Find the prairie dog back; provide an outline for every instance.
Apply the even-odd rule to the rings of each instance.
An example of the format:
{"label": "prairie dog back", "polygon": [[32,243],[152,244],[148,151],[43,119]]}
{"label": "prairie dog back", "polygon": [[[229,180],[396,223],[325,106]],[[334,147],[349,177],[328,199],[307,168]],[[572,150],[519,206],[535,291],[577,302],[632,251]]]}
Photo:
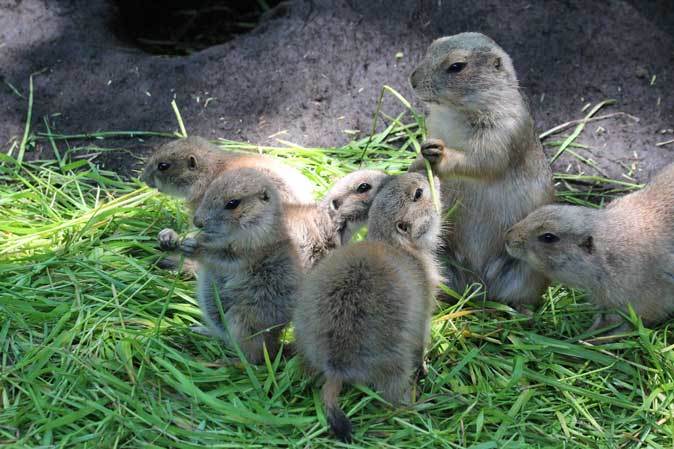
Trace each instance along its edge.
{"label": "prairie dog back", "polygon": [[331,428],[340,440],[351,440],[351,424],[337,404],[343,382],[371,384],[388,400],[395,403],[405,400],[414,370],[423,366],[424,350],[428,341],[434,294],[439,275],[433,252],[440,232],[440,219],[431,199],[428,181],[417,173],[386,178],[373,202],[368,221],[368,240],[339,248],[322,260],[305,278],[298,296],[298,305],[294,312],[295,332],[297,347],[309,365],[324,374],[326,379],[322,394]]}

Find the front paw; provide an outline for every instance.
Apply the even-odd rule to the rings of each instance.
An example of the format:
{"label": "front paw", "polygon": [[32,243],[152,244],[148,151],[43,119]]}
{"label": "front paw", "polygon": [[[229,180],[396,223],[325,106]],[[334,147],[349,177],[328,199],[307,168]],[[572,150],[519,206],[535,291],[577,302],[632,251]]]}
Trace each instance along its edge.
{"label": "front paw", "polygon": [[194,238],[184,238],[179,247],[180,252],[186,256],[192,256],[197,250],[199,246],[198,241]]}
{"label": "front paw", "polygon": [[169,251],[174,250],[178,247],[179,239],[179,235],[175,230],[168,228],[161,230],[158,234],[158,241],[160,249],[164,251]]}
{"label": "front paw", "polygon": [[440,139],[429,139],[422,143],[421,148],[421,153],[426,160],[428,160],[431,165],[435,165],[442,159],[443,155],[446,151],[445,143]]}

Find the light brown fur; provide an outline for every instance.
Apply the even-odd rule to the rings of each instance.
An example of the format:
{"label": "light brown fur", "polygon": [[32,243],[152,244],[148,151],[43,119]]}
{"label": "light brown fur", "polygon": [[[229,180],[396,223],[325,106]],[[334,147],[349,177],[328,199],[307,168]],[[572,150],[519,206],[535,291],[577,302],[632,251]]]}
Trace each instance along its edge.
{"label": "light brown fur", "polygon": [[231,345],[235,340],[251,363],[264,362],[264,346],[272,358],[278,352],[280,332],[290,320],[301,272],[297,253],[287,234],[283,221],[283,206],[274,186],[258,170],[247,168],[226,171],[212,182],[194,216],[194,223],[201,231],[196,237],[183,240],[179,248],[186,256],[196,259],[199,265],[197,294],[205,321],[211,333],[220,336]]}
{"label": "light brown fur", "polygon": [[[536,208],[551,202],[554,197],[551,173],[533,126],[531,117],[519,90],[516,75],[510,58],[494,41],[478,33],[464,33],[435,40],[410,78],[415,94],[428,105],[427,127],[430,140],[422,146],[422,154],[431,163],[433,170],[443,181],[442,191],[446,208],[458,206],[452,217],[451,234],[445,237],[450,262],[449,285],[460,293],[470,284],[477,281],[485,284],[489,297],[518,307],[537,304],[548,283],[546,279],[506,253],[504,239],[505,231]],[[419,157],[411,167],[411,171],[424,169],[423,159]]]}
{"label": "light brown fur", "polygon": [[622,321],[615,313],[615,309],[625,311],[629,303],[646,325],[658,324],[674,313],[674,164],[670,164],[646,188],[611,202],[604,210],[565,205],[549,205],[536,210],[510,230],[507,237],[507,243],[510,254],[525,261],[554,280],[589,291],[591,299],[601,310],[601,314],[591,329]]}
{"label": "light brown fur", "polygon": [[351,438],[351,425],[339,407],[338,398],[343,382],[371,384],[390,402],[397,403],[406,399],[413,371],[423,365],[424,350],[429,338],[435,290],[440,278],[434,255],[440,231],[440,220],[432,202],[428,181],[421,174],[407,174],[386,179],[370,209],[367,240],[337,249],[317,265],[306,277],[302,285],[294,315],[296,345],[310,367],[324,374],[326,379],[322,394],[331,428],[338,438],[348,442]]}

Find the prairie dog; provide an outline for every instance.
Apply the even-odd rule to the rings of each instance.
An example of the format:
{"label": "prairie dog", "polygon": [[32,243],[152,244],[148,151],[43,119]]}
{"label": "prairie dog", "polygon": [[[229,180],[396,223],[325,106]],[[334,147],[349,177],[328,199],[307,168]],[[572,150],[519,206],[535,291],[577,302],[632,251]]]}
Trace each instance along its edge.
{"label": "prairie dog", "polygon": [[358,170],[338,179],[326,194],[320,203],[313,205],[300,205],[290,204],[285,206],[285,222],[291,239],[297,246],[304,270],[310,269],[330,251],[349,242],[354,232],[366,224],[370,206],[381,185],[388,175],[383,172],[375,170]]}
{"label": "prairie dog", "polygon": [[[448,206],[459,205],[453,216],[452,234],[445,238],[450,262],[449,285],[460,293],[475,280],[484,283],[489,297],[521,308],[525,305],[537,305],[548,283],[546,278],[506,253],[504,238],[507,230],[533,210],[554,200],[554,193],[551,171],[534,130],[532,119],[518,86],[518,81],[509,55],[491,39],[479,33],[463,33],[434,40],[423,59],[409,78],[415,93],[428,107],[427,124],[429,140],[422,145],[422,155],[431,163],[434,173],[442,179],[443,198]],[[421,170],[424,165],[421,156],[410,167],[410,171]]]}
{"label": "prairie dog", "polygon": [[434,303],[434,293],[440,277],[434,255],[440,232],[440,219],[431,198],[428,180],[418,173],[391,177],[384,182],[373,202],[369,215],[367,240],[339,248],[325,258],[306,276],[298,295],[298,303],[294,313],[296,346],[310,367],[324,374],[326,380],[322,392],[330,427],[336,436],[343,441],[351,441],[351,423],[338,405],[338,398],[343,382],[371,384],[391,403],[405,401],[413,372],[423,365],[424,351],[430,335],[430,324]]}
{"label": "prairie dog", "polygon": [[249,361],[256,364],[264,361],[263,344],[272,358],[278,352],[280,332],[290,320],[295,296],[301,274],[297,253],[287,234],[283,220],[283,208],[278,192],[266,177],[255,169],[243,168],[235,170],[229,170],[211,183],[194,215],[194,224],[202,231],[194,238],[185,238],[179,246],[183,254],[197,260],[199,265],[197,293],[199,304],[210,332],[229,342],[230,335],[236,341]]}
{"label": "prairie dog", "polygon": [[336,181],[320,202],[320,206],[327,211],[332,220],[337,224],[342,244],[348,243],[354,234],[367,223],[369,208],[382,183],[389,176],[380,170],[363,169],[352,172]]}
{"label": "prairie dog", "polygon": [[674,313],[674,164],[670,164],[643,189],[615,200],[604,209],[596,209],[566,205],[548,205],[536,210],[512,228],[507,235],[507,248],[512,256],[523,260],[552,279],[577,288],[586,289],[590,294],[591,300],[602,310],[590,330],[606,327],[623,321],[610,309],[626,309],[629,303],[646,325],[658,324]]}
{"label": "prairie dog", "polygon": [[275,187],[283,202],[313,204],[313,184],[297,170],[273,158],[257,154],[228,152],[222,151],[201,137],[188,137],[164,144],[155,151],[146,162],[141,178],[143,182],[165,194],[185,200],[191,211],[195,211],[211,182],[224,171],[243,167],[254,168],[266,174]]}

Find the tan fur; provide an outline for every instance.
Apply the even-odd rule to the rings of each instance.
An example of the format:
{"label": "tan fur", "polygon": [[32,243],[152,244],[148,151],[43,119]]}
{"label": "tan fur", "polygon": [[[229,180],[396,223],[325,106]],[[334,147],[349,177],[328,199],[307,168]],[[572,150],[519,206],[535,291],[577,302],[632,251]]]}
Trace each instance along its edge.
{"label": "tan fur", "polygon": [[[410,77],[415,92],[428,106],[427,126],[430,140],[423,147],[422,153],[443,181],[442,188],[446,209],[458,205],[452,217],[452,233],[446,236],[450,264],[449,285],[460,293],[474,281],[485,283],[489,297],[517,306],[539,303],[548,280],[525,265],[509,257],[505,250],[504,235],[507,229],[538,207],[551,202],[554,197],[551,173],[533,126],[531,116],[519,91],[517,79],[510,57],[491,39],[478,33],[463,33],[433,41],[425,57]],[[423,169],[423,159],[419,158],[409,169],[414,171]],[[466,64],[458,71],[451,71],[455,64]]]}
{"label": "tan fur", "polygon": [[[302,285],[294,315],[296,345],[310,367],[324,374],[326,378],[323,394],[331,427],[338,438],[347,441],[351,439],[351,425],[337,404],[342,382],[371,384],[389,401],[395,403],[405,400],[413,371],[423,365],[423,357],[430,333],[430,323],[434,302],[433,296],[440,277],[434,255],[440,231],[440,220],[432,202],[428,182],[422,175],[413,173],[386,179],[372,205],[368,222],[368,240],[338,248],[319,263],[306,277]],[[418,188],[420,197],[414,199]]]}
{"label": "tan fur", "polygon": [[[296,251],[288,236],[283,220],[283,208],[278,192],[265,176],[255,169],[244,168],[225,172],[212,182],[195,213],[194,224],[202,230],[196,237],[183,240],[179,248],[186,256],[196,259],[199,263],[197,296],[207,325],[211,333],[219,336],[229,343],[236,341],[249,361],[261,364],[264,360],[264,345],[272,358],[278,352],[280,332],[290,319],[301,271]],[[234,208],[228,208],[232,201],[240,201]]]}
{"label": "tan fur", "polygon": [[[239,153],[222,151],[201,137],[189,137],[170,142],[159,147],[146,162],[141,180],[163,193],[186,200],[188,207],[195,211],[212,180],[225,171],[240,168],[253,168],[265,173],[278,191],[283,202],[313,204],[313,184],[298,171],[274,158],[252,153]],[[161,163],[170,165],[163,170],[158,169]]]}
{"label": "tan fur", "polygon": [[[624,311],[629,303],[646,324],[651,325],[663,321],[674,312],[674,163],[667,167],[644,189],[615,200],[604,209],[595,209],[563,205],[549,205],[536,210],[509,231],[507,243],[510,254],[527,262],[553,279],[571,286],[588,290],[594,303],[605,313],[617,308]],[[598,327],[616,321],[616,317],[609,314],[592,327]],[[546,233],[560,240],[547,243],[541,240]]]}

